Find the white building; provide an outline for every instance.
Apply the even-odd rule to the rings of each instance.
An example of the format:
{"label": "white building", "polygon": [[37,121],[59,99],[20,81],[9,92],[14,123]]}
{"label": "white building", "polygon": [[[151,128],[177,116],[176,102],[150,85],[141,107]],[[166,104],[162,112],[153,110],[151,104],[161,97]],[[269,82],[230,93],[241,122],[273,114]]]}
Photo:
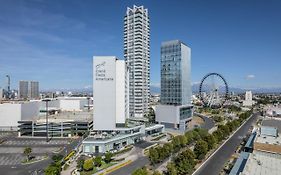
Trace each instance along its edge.
{"label": "white building", "polygon": [[245,96],[245,100],[243,102],[243,106],[251,106],[255,103],[254,102],[252,99],[252,92],[250,91],[246,91]]}
{"label": "white building", "polygon": [[25,120],[31,120],[36,119],[39,115],[39,111],[40,105],[39,101],[34,101],[32,102],[26,102],[8,103],[0,104],[0,129],[3,130],[7,130],[16,129],[18,125],[18,121]]}
{"label": "white building", "polygon": [[0,88],[0,103],[3,99],[4,95],[4,89],[2,88]]}
{"label": "white building", "polygon": [[124,20],[124,57],[129,68],[130,95],[129,96],[130,100],[129,109],[130,117],[143,117],[148,111],[150,91],[150,30],[149,23],[148,10],[141,6],[135,6],[134,4],[133,8],[128,8]]}
{"label": "white building", "polygon": [[[59,98],[52,99],[48,102],[48,106],[50,110],[51,109],[63,111],[82,111],[88,106],[88,102],[90,104],[93,102],[88,101],[87,97],[57,97]],[[41,109],[45,109],[46,107],[46,102],[42,101],[41,102]]]}
{"label": "white building", "polygon": [[93,117],[94,125],[94,130],[114,130],[118,127],[122,127],[125,126],[125,122],[128,117],[128,84],[128,71],[124,60],[119,60],[114,56],[94,56],[93,60],[94,64],[93,75],[94,109],[94,119]]}

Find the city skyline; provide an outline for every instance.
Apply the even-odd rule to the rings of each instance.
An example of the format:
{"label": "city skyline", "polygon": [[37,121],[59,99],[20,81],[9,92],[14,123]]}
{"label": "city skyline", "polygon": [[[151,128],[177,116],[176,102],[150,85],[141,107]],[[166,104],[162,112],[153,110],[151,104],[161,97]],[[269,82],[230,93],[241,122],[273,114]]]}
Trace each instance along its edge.
{"label": "city skyline", "polygon": [[[149,1],[125,2],[96,2],[87,1],[80,3],[73,1],[48,2],[34,1],[4,1],[0,8],[0,20],[1,24],[0,33],[0,86],[5,87],[5,75],[10,74],[12,89],[17,89],[18,81],[24,79],[33,79],[39,81],[42,89],[79,88],[86,88],[91,89],[92,79],[92,55],[115,55],[123,60],[123,19],[126,8],[134,5],[143,5],[149,9],[151,26],[151,86],[160,86],[160,50],[161,42],[173,39],[179,39],[185,42],[193,50],[192,69],[192,82],[196,84],[206,74],[210,72],[218,72],[224,75],[231,87],[250,88],[264,88],[281,87],[280,71],[278,67],[280,62],[281,28],[279,20],[281,16],[280,1],[274,1],[266,2],[262,1],[246,1],[242,5],[241,1],[229,2],[217,1],[211,2],[195,2],[191,1],[181,2],[163,1],[157,3]],[[105,11],[115,11],[109,14]]]}

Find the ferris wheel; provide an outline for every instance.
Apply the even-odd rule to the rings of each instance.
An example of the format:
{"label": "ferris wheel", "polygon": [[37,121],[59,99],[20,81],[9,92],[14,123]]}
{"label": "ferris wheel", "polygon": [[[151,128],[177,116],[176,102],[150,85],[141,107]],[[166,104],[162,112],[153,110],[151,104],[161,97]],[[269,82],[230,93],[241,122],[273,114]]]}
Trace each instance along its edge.
{"label": "ferris wheel", "polygon": [[227,99],[228,97],[228,85],[226,81],[223,76],[217,73],[210,73],[206,75],[205,75],[201,81],[199,88],[199,94],[200,98],[204,105],[204,106],[211,107],[218,107],[222,106]]}

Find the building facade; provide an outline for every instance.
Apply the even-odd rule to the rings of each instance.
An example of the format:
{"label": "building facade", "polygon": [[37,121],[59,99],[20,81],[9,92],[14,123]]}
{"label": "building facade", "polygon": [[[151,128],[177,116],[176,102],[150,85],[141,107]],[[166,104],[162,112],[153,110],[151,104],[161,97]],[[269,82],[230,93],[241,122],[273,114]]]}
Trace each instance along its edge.
{"label": "building facade", "polygon": [[243,106],[251,107],[251,106],[255,104],[255,103],[252,99],[252,92],[250,91],[246,91],[245,96],[245,100],[243,102]]}
{"label": "building facade", "polygon": [[124,60],[119,60],[113,56],[98,56],[94,58],[93,86],[94,98],[94,106],[95,106],[93,119],[94,123],[94,130],[114,130],[118,127],[122,127],[125,126],[125,122],[128,117],[128,71]]}
{"label": "building facade", "polygon": [[18,94],[19,92],[18,97],[20,99],[39,99],[40,96],[39,91],[39,82],[37,81],[19,81],[19,89]]}
{"label": "building facade", "polygon": [[156,119],[159,123],[163,124],[168,128],[174,128],[179,129],[184,132],[188,127],[193,115],[193,111],[191,103],[191,98],[192,94],[191,89],[191,49],[185,44],[178,40],[173,40],[171,41],[163,42],[161,45],[161,95],[160,99],[161,105],[158,105],[156,109]]}
{"label": "building facade", "polygon": [[37,81],[30,81],[29,96],[29,98],[34,99],[38,99],[40,97],[39,90],[39,82]]}
{"label": "building facade", "polygon": [[182,105],[191,104],[191,76],[190,78],[191,72],[191,49],[183,43],[178,40],[163,42],[161,46],[161,100],[161,104],[170,105]]}
{"label": "building facade", "polygon": [[146,9],[142,6],[135,6],[134,4],[133,8],[127,8],[127,12],[124,18],[124,57],[129,68],[129,105],[129,113],[130,117],[143,117],[148,111],[149,100],[150,92],[150,27],[148,13],[148,9]]}
{"label": "building facade", "polygon": [[19,99],[27,99],[29,94],[29,87],[28,83],[29,85],[28,81],[19,81],[19,89],[18,93]]}
{"label": "building facade", "polygon": [[17,130],[18,122],[18,121],[25,120],[30,120],[37,119],[39,115],[40,109],[40,105],[39,101],[35,101],[31,102],[24,102],[10,103],[6,103],[0,104],[0,130]]}

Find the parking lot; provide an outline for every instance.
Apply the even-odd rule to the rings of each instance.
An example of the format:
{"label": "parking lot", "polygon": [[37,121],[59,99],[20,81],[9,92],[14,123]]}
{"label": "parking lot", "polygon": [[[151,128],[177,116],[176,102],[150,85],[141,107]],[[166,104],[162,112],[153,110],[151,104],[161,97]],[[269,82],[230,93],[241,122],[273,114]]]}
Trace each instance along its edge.
{"label": "parking lot", "polygon": [[31,156],[36,156],[37,160],[38,159],[42,158],[47,155],[51,156],[53,153],[58,151],[59,150],[63,150],[60,148],[64,148],[70,143],[70,139],[52,139],[48,142],[46,142],[45,138],[19,138],[15,136],[17,135],[9,135],[7,138],[7,134],[0,134],[0,135],[5,136],[6,136],[5,141],[0,144],[0,166],[9,166],[20,165],[21,163],[26,157],[23,153],[25,148],[27,147],[31,147],[32,151]]}
{"label": "parking lot", "polygon": [[61,140],[63,139],[57,140],[51,140],[48,142],[47,143],[45,139],[27,139],[29,138],[25,139],[22,138],[18,139],[8,140],[1,144],[1,145],[18,146],[28,146],[45,145],[65,145],[69,143],[69,140]]}

